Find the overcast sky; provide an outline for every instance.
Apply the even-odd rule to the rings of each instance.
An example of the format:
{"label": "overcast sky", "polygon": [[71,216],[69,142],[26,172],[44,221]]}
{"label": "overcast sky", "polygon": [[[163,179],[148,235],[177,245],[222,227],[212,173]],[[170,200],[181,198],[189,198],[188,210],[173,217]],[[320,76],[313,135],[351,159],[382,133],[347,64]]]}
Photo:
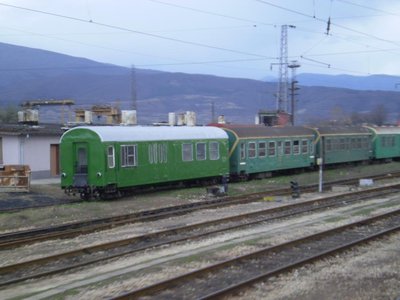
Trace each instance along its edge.
{"label": "overcast sky", "polygon": [[[42,49],[128,67],[133,66],[168,71],[207,74],[258,79],[278,75],[278,69],[282,25],[293,25],[297,28],[288,28],[288,61],[297,60],[301,66],[296,72],[303,73],[346,74],[357,75],[383,74],[400,75],[400,1],[394,0],[204,0],[0,0],[0,42]],[[328,31],[328,19],[331,26]]]}

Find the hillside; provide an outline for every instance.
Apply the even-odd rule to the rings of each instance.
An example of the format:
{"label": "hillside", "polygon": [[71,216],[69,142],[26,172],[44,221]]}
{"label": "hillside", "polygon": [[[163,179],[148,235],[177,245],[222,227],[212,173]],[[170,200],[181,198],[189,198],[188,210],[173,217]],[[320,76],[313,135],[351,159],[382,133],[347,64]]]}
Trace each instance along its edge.
{"label": "hillside", "polygon": [[[88,107],[94,104],[104,104],[117,103],[124,109],[129,109],[132,105],[131,100],[131,69],[122,67],[100,63],[83,58],[73,57],[41,50],[4,44],[0,43],[0,89],[0,105],[17,105],[23,101],[37,99],[74,99],[77,107]],[[211,122],[211,107],[214,102],[215,114],[224,114],[231,122],[253,123],[255,115],[259,109],[275,109],[274,94],[276,90],[276,83],[246,79],[215,77],[217,76],[161,72],[157,71],[136,69],[136,80],[138,115],[140,124],[167,120],[167,112],[196,111],[200,123]],[[339,88],[308,86],[301,86],[302,82],[300,78],[299,102],[296,104],[298,113],[297,120],[304,124],[317,119],[332,118],[332,112],[342,111],[347,113],[369,111],[380,104],[384,105],[392,120],[397,119],[397,112],[400,108],[400,98],[398,92],[384,91],[361,91]],[[53,112],[54,108],[49,109],[41,108],[41,117],[57,121],[57,115]]]}
{"label": "hillside", "polygon": [[398,85],[400,82],[400,76],[380,75],[361,76],[341,75],[334,75],[314,74],[304,73],[298,75],[297,78],[303,85],[308,86],[319,86],[330,87],[345,88],[359,90],[365,90],[374,91],[378,90],[391,91],[400,91]]}

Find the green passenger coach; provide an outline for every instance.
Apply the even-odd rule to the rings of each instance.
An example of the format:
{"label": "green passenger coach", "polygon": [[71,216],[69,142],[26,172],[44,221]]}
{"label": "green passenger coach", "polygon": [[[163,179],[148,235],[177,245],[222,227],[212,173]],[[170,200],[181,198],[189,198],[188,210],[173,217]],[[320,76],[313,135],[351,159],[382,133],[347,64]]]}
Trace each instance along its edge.
{"label": "green passenger coach", "polygon": [[60,141],[61,187],[68,193],[79,193],[82,198],[86,198],[117,194],[127,189],[165,183],[187,181],[201,179],[220,179],[229,174],[228,151],[228,136],[222,129],[214,127],[178,127],[126,126],[89,126],[85,127],[76,127],[65,132]]}
{"label": "green passenger coach", "polygon": [[317,157],[323,158],[324,164],[333,164],[360,161],[368,161],[373,157],[371,139],[371,133],[367,128],[361,127],[321,127],[315,129],[317,134],[316,143],[316,149]]}
{"label": "green passenger coach", "polygon": [[244,178],[251,177],[263,177],[274,171],[290,169],[313,167],[314,163],[314,142],[315,133],[312,129],[301,127],[275,127],[257,126],[223,125],[229,136],[230,160],[230,168],[231,176]]}
{"label": "green passenger coach", "polygon": [[375,159],[390,159],[400,157],[400,127],[366,127],[372,133],[373,155]]}

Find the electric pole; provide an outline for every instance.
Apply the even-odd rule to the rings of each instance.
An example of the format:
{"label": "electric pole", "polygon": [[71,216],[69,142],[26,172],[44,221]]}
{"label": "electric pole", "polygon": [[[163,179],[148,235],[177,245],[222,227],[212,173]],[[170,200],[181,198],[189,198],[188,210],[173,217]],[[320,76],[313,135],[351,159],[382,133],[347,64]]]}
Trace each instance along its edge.
{"label": "electric pole", "polygon": [[136,82],[136,70],[135,65],[132,65],[131,68],[131,95],[132,105],[132,109],[136,111],[137,109],[137,99]]}
{"label": "electric pole", "polygon": [[286,112],[288,111],[288,34],[287,32],[288,28],[297,28],[293,25],[282,25],[281,28],[280,54],[279,63],[279,73],[278,90],[276,96],[276,105],[277,111]]}
{"label": "electric pole", "polygon": [[296,86],[298,82],[296,79],[296,69],[300,67],[300,64],[297,63],[297,61],[292,61],[290,65],[288,65],[288,68],[290,68],[292,72],[291,77],[291,87],[289,88],[290,92],[291,100],[291,123],[293,127],[295,124],[295,103],[296,101],[295,96],[297,96],[296,91],[300,89],[300,88]]}

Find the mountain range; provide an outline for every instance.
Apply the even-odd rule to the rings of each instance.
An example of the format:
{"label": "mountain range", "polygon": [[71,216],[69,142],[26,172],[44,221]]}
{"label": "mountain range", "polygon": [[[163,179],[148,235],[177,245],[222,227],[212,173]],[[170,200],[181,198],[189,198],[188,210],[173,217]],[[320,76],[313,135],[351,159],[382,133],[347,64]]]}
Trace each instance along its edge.
{"label": "mountain range", "polygon": [[[216,115],[223,114],[229,122],[254,123],[254,117],[260,109],[267,110],[275,110],[276,82],[238,78],[231,78],[208,75],[165,72],[135,68],[135,77],[132,69],[42,50],[0,43],[0,106],[18,105],[24,101],[40,99],[74,99],[76,104],[75,108],[88,108],[94,105],[109,104],[118,105],[123,109],[129,109],[133,107],[132,87],[134,86],[139,122],[143,124],[166,121],[168,112],[196,111],[199,124],[211,122],[212,106]],[[316,74],[298,74],[299,88],[296,105],[296,123],[303,124],[326,119],[334,119],[355,113],[367,113],[374,110],[378,105],[383,106],[388,113],[388,121],[397,120],[400,109],[400,95],[396,90],[396,84],[400,81],[399,77],[383,75],[361,77],[345,75],[332,76]],[[40,107],[41,120],[59,120],[59,107]]]}

